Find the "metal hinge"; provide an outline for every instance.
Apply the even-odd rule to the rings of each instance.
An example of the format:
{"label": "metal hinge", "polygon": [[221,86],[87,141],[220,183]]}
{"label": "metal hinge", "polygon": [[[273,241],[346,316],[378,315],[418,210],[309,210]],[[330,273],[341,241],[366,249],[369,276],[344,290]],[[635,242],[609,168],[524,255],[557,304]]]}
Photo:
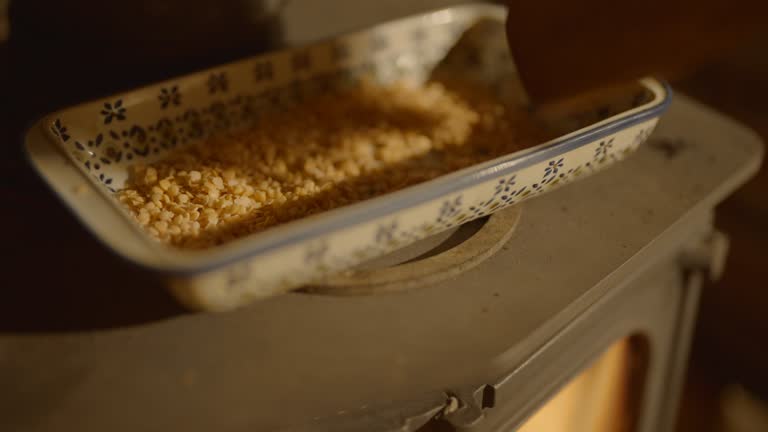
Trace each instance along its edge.
{"label": "metal hinge", "polygon": [[702,272],[712,281],[719,280],[722,276],[725,266],[730,243],[727,235],[715,229],[699,241],[686,248],[681,255],[681,263],[685,270]]}

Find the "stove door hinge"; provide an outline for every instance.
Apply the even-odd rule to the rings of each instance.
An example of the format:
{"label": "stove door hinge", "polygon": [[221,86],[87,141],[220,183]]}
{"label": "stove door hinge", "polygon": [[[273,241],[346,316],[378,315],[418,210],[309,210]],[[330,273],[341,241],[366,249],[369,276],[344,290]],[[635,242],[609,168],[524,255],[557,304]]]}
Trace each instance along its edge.
{"label": "stove door hinge", "polygon": [[680,260],[682,266],[686,273],[697,272],[706,275],[712,281],[718,281],[722,276],[725,266],[730,243],[727,235],[718,230],[714,230],[698,241],[693,243],[684,249],[681,255]]}

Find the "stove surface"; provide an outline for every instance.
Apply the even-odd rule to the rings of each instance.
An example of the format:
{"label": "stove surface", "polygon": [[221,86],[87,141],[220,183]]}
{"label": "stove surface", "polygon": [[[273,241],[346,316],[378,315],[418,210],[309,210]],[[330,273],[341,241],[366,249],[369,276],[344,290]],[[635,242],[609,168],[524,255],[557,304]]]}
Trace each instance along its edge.
{"label": "stove surface", "polygon": [[[637,268],[667,258],[674,236],[694,236],[694,220],[708,217],[708,211],[757,170],[763,151],[757,135],[684,96],[678,96],[650,142],[625,162],[587,179],[528,202],[509,241],[487,260],[456,277],[405,292],[372,296],[339,297],[296,293],[274,298],[237,311],[221,314],[180,314],[123,327],[39,332],[9,327],[0,327],[0,406],[4,407],[0,430],[64,430],[75,423],[79,432],[152,430],[223,431],[267,430],[296,425],[296,429],[368,422],[392,431],[422,422],[444,407],[447,392],[459,393],[498,380],[520,367],[569,323],[618,286]],[[125,283],[141,283],[145,290],[154,285],[132,275],[116,262],[112,269],[126,273]],[[143,298],[120,304],[122,309],[153,307]],[[53,249],[39,252],[41,261],[57,255]]]}

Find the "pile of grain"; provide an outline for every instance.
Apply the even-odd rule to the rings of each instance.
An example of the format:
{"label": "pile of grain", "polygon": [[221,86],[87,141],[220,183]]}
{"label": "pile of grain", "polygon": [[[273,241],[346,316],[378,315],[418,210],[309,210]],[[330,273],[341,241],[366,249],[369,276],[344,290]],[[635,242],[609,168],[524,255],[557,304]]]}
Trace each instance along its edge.
{"label": "pile of grain", "polygon": [[118,194],[138,222],[156,239],[175,246],[191,248],[208,247],[285,222],[380,195],[522,148],[524,144],[516,135],[521,118],[488,99],[434,82],[418,87],[396,84],[386,86],[368,83],[350,90],[317,97],[289,110],[265,113],[247,130],[220,135],[180,150],[153,164],[133,166],[127,184]]}

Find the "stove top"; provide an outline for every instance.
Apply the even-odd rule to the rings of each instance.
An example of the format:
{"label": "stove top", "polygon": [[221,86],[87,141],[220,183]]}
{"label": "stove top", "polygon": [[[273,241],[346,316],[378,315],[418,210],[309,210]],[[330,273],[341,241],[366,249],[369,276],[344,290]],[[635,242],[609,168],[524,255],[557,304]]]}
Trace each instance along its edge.
{"label": "stove top", "polygon": [[[80,419],[79,431],[132,431],[143,428],[148,420],[159,430],[265,430],[296,425],[292,430],[322,430],[331,423],[334,430],[378,430],[410,430],[444,408],[452,393],[464,400],[486,384],[502,382],[513,371],[525,370],[531,357],[592,306],[633,277],[638,268],[674,258],[679,243],[700,238],[710,222],[711,209],[758,169],[763,150],[756,135],[685,96],[678,96],[650,142],[628,160],[604,172],[526,203],[509,240],[470,269],[397,292],[373,295],[339,296],[298,293],[284,295],[226,314],[175,314],[120,327],[84,328],[74,331],[0,327],[0,380],[6,389],[25,388],[24,397],[0,390],[0,404],[5,407],[7,430],[31,430],[20,426],[36,424],[37,430],[52,430]],[[94,308],[140,311],[152,307],[153,298],[123,294],[116,300],[81,301],[70,312]],[[132,274],[116,261],[110,270],[125,272],[124,283],[141,291],[162,289]],[[59,259],[68,246],[51,244],[36,255],[40,262]],[[94,286],[93,292],[120,288],[98,286],[98,279],[81,281]],[[130,405],[131,414],[119,409]]]}

